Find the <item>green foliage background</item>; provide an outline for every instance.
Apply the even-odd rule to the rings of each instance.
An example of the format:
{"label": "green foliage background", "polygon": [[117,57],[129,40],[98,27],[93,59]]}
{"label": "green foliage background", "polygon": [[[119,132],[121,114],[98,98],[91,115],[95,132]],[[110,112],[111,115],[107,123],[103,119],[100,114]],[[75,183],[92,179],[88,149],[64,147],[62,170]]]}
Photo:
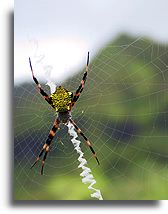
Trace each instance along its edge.
{"label": "green foliage background", "polygon": [[[100,188],[104,199],[109,200],[145,200],[168,199],[168,96],[168,46],[164,44],[159,44],[146,38],[134,38],[127,35],[121,35],[109,43],[99,51],[91,62],[91,66],[87,82],[84,91],[72,113],[75,121],[89,138],[93,144],[99,158],[101,165],[98,167],[88,148],[83,143],[82,147],[89,165],[97,181],[95,187]],[[56,115],[52,108],[41,98],[36,89],[33,80],[31,84],[26,83],[14,88],[15,109],[14,112],[15,138],[14,145],[15,153],[14,168],[15,172],[14,177],[14,200],[92,200],[89,195],[89,191],[86,185],[82,184],[80,176],[81,170],[77,168],[79,164],[77,160],[78,156],[74,150],[67,133],[67,129],[62,126],[55,140],[45,166],[45,176],[39,176],[39,166],[33,170],[30,170],[30,166],[40,150],[47,136]],[[62,84],[67,88],[73,92],[77,88],[82,77],[82,71]],[[43,85],[45,89],[48,90],[47,86]]]}

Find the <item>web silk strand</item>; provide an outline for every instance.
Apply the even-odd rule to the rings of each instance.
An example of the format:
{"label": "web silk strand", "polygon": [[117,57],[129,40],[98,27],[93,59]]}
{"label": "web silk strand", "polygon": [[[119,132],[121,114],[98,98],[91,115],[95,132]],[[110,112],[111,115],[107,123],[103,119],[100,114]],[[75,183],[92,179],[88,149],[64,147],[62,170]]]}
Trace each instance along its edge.
{"label": "web silk strand", "polygon": [[85,158],[83,157],[84,153],[82,151],[80,147],[80,143],[81,143],[78,139],[77,141],[78,135],[76,131],[75,132],[75,127],[69,121],[67,125],[68,128],[68,132],[71,137],[72,137],[71,141],[73,145],[75,150],[76,150],[79,155],[78,161],[80,162],[78,168],[82,168],[82,173],[80,173],[80,176],[84,178],[82,178],[82,183],[87,184],[91,184],[88,187],[89,190],[93,191],[93,193],[91,193],[91,197],[95,198],[99,200],[103,200],[101,193],[99,189],[95,189],[93,186],[96,182],[95,178],[94,177],[91,173],[91,169],[87,167],[86,166],[87,162]]}

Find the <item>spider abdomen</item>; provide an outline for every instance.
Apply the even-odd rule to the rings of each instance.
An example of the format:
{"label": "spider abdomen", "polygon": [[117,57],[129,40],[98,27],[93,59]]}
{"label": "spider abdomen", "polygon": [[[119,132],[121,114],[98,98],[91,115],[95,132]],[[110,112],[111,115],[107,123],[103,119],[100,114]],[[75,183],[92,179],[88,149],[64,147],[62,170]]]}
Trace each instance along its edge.
{"label": "spider abdomen", "polygon": [[71,106],[72,92],[71,92],[67,90],[61,86],[60,86],[58,87],[57,87],[55,92],[54,93],[50,95],[51,101],[52,99],[53,106],[57,112],[64,112],[69,111],[71,110]]}

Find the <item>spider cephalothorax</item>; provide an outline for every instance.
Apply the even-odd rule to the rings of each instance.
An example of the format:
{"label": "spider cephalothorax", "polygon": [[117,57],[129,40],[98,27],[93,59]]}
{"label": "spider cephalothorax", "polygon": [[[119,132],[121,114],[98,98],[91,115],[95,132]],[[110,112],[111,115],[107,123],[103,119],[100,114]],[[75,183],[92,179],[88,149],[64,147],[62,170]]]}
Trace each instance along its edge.
{"label": "spider cephalothorax", "polygon": [[73,94],[73,93],[67,90],[61,86],[56,87],[56,89],[54,93],[53,93],[49,96],[42,88],[40,84],[34,75],[32,66],[30,58],[29,57],[29,61],[33,79],[37,86],[39,90],[39,91],[46,101],[53,107],[56,112],[58,112],[58,115],[54,122],[53,126],[49,133],[48,137],[40,153],[31,168],[37,163],[43,154],[44,152],[43,160],[42,158],[42,163],[41,174],[43,174],[43,169],[46,158],[52,141],[61,122],[65,124],[69,122],[74,126],[78,133],[79,134],[83,137],[85,141],[88,146],[99,164],[99,162],[96,156],[96,154],[92,147],[91,143],[81,130],[72,119],[71,112],[71,110],[79,98],[83,90],[85,82],[87,78],[88,69],[89,61],[89,51],[88,53],[86,69],[80,84],[74,95]]}
{"label": "spider cephalothorax", "polygon": [[56,88],[55,92],[50,95],[50,96],[52,103],[53,106],[57,112],[63,112],[70,111],[71,109],[71,105],[72,101],[73,93],[67,90],[61,86],[60,86],[56,87]]}

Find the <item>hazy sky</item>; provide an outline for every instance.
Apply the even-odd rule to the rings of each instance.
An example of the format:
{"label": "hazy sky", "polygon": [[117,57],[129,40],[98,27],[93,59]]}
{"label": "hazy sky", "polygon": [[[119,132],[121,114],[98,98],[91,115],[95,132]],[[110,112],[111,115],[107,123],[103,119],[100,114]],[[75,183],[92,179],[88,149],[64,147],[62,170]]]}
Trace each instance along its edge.
{"label": "hazy sky", "polygon": [[[140,36],[147,36],[162,42],[168,42],[168,30],[167,26],[168,14],[167,10],[168,6],[168,0],[79,0],[30,0],[26,1],[20,0],[15,0],[15,84],[25,81],[31,81],[30,71],[28,61],[29,55],[32,59],[33,66],[39,79],[44,79],[45,73],[47,69],[51,69],[53,79],[61,80],[71,73],[76,71],[82,66],[84,66],[87,52],[89,49],[92,57],[98,48],[99,48],[109,40],[113,39],[119,32],[125,32]],[[46,66],[51,65],[52,69]]]}

